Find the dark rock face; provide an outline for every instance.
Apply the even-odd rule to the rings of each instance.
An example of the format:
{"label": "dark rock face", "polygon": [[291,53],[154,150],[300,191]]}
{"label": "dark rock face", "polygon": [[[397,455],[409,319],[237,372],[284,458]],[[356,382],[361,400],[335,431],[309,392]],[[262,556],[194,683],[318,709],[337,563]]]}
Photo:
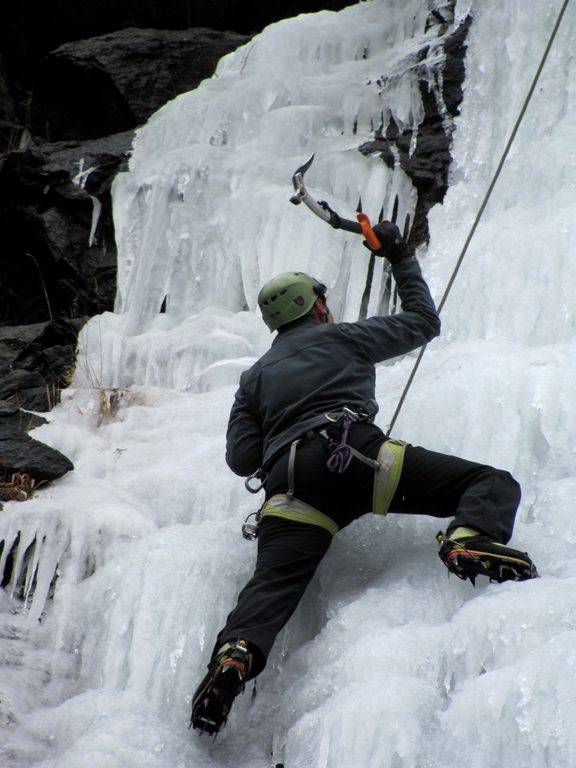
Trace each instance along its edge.
{"label": "dark rock face", "polygon": [[60,452],[34,439],[24,431],[9,437],[0,437],[0,459],[5,477],[10,479],[13,474],[25,475],[34,480],[34,484],[26,494],[26,499],[38,484],[45,481],[49,482],[59,478],[74,468],[72,462]]}
{"label": "dark rock face", "polygon": [[63,318],[53,321],[13,327],[0,327],[0,407],[15,407],[44,412],[49,411],[58,400],[59,390],[68,385],[75,363],[77,335],[84,322],[85,317],[74,321]]}
{"label": "dark rock face", "polygon": [[[83,41],[121,31],[130,27],[151,30],[188,30],[208,27],[212,34],[233,31],[240,35],[251,36],[273,22],[302,13],[341,9],[354,3],[349,0],[293,0],[279,4],[264,4],[249,0],[220,0],[216,2],[201,0],[177,0],[167,3],[162,0],[103,0],[89,3],[79,3],[74,0],[18,0],[3,7],[0,28],[0,149],[17,147],[23,133],[31,128],[31,112],[34,112],[34,128],[43,125],[44,117],[36,101],[47,54],[72,41]],[[165,102],[178,93],[176,79],[170,83]],[[92,86],[102,82],[93,70],[90,74]],[[136,124],[132,123],[109,131],[111,133],[124,131]],[[54,141],[64,137],[62,133],[54,132],[50,140]],[[59,83],[63,91],[70,89],[66,80]],[[64,136],[76,139],[82,136],[68,133]],[[73,71],[67,67],[64,72],[68,77]],[[78,106],[87,106],[84,99]],[[123,113],[124,120],[130,116]]]}
{"label": "dark rock face", "polygon": [[89,143],[71,142],[42,145],[6,154],[0,161],[0,239],[6,244],[0,253],[0,283],[5,287],[0,316],[0,324],[18,325],[61,317],[78,318],[112,308],[115,294],[116,254],[111,207],[110,188],[114,175],[123,168],[130,150],[133,133],[129,132]]}
{"label": "dark rock face", "polygon": [[196,88],[201,81],[212,75],[220,58],[246,42],[249,37],[232,32],[220,32],[208,29],[162,30],[130,28],[91,39],[65,44],[48,55],[36,88],[36,96],[32,115],[34,132],[47,136],[49,140],[90,139],[126,131],[144,123],[157,109],[180,93]]}
{"label": "dark rock face", "polygon": [[[417,129],[415,140],[413,128],[401,129],[392,116],[386,126],[382,126],[376,131],[374,140],[361,145],[360,151],[367,155],[379,152],[383,161],[392,169],[397,161],[409,177],[417,190],[418,196],[413,222],[408,222],[405,229],[412,247],[429,242],[427,215],[432,206],[442,202],[448,188],[448,174],[452,158],[450,152],[453,129],[452,119],[459,114],[459,106],[463,98],[462,89],[465,74],[464,59],[466,48],[465,44],[472,18],[468,16],[443,42],[445,57],[437,68],[432,79],[428,68],[426,77],[418,81],[425,114]],[[445,34],[444,17],[431,19],[439,26],[439,35]],[[425,61],[429,49],[425,48],[419,54],[421,61]]]}
{"label": "dark rock face", "polygon": [[[0,501],[12,498],[23,500],[33,493],[35,483],[56,479],[73,469],[73,464],[60,452],[32,438],[27,432],[46,421],[15,406],[0,401],[0,465],[2,469],[0,480]],[[11,483],[10,482],[14,474],[20,476]],[[28,485],[25,478],[29,478],[34,484]]]}
{"label": "dark rock face", "polygon": [[296,0],[278,7],[236,0],[209,3],[193,0],[166,4],[163,0],[108,0],[80,5],[72,0],[21,0],[3,9],[0,27],[0,281],[2,296],[0,311],[0,486],[17,472],[37,481],[54,479],[73,468],[66,458],[26,434],[36,422],[24,409],[46,412],[56,403],[74,365],[78,332],[88,317],[113,308],[116,274],[116,256],[110,189],[114,176],[125,167],[135,129],[163,104],[212,75],[218,60],[271,22],[303,12],[338,10],[350,4],[350,0]]}
{"label": "dark rock face", "polygon": [[[23,475],[35,482],[54,480],[74,468],[72,463],[58,451],[32,438],[27,432],[45,422],[44,418],[35,415],[28,410],[47,412],[58,401],[59,389],[64,386],[74,365],[77,334],[83,321],[59,320],[14,327],[0,327],[0,494],[15,490],[9,485],[13,474]],[[32,488],[17,491],[24,496],[14,497],[25,499]]]}

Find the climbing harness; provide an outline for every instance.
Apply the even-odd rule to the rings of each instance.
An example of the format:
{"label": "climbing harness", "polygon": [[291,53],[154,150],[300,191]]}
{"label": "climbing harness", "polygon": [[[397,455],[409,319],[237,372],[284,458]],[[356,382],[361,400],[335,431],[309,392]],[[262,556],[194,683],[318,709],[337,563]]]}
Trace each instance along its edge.
{"label": "climbing harness", "polygon": [[[564,0],[542,57],[517,119],[494,174],[457,261],[454,269],[438,306],[438,315],[442,311],[468,249],[506,161],[532,97],[554,41],[569,1]],[[389,437],[398,417],[427,347],[425,344],[420,350],[392,418],[387,434]]]}
{"label": "climbing harness", "polygon": [[[342,411],[337,413],[326,413],[325,418],[330,423],[330,427],[341,427],[339,443],[335,441],[326,428],[318,428],[307,433],[304,437],[314,439],[320,439],[328,445],[330,453],[325,465],[331,472],[342,474],[347,470],[353,457],[357,458],[372,467],[376,471],[380,470],[377,462],[363,455],[347,443],[351,423],[366,420],[367,416],[344,407]],[[298,438],[291,443],[288,464],[288,489],[285,495],[290,499],[294,499],[295,483],[295,464],[297,447],[303,438]]]}
{"label": "climbing harness", "polygon": [[[303,439],[318,439],[325,443],[330,451],[326,464],[327,468],[333,473],[342,474],[348,469],[354,457],[375,471],[375,487],[388,486],[388,480],[392,464],[380,461],[380,456],[375,460],[368,457],[348,444],[349,431],[353,423],[372,421],[378,409],[378,405],[375,400],[370,400],[366,405],[366,409],[353,410],[344,405],[341,411],[324,413],[324,417],[329,426],[321,426],[306,433],[303,438],[298,438],[291,443],[288,464],[288,488],[286,492],[286,499],[295,500],[295,467],[297,447]],[[339,438],[335,437],[334,432],[335,428],[340,428]],[[383,478],[378,483],[378,476],[381,472]]]}
{"label": "climbing harness", "polygon": [[353,457],[357,458],[372,467],[377,472],[379,468],[378,463],[360,453],[348,444],[349,431],[352,423],[367,421],[374,417],[367,412],[362,410],[357,412],[344,406],[341,412],[335,414],[329,413],[325,414],[325,418],[333,424],[342,427],[338,444],[333,440],[325,429],[318,432],[319,436],[328,442],[330,450],[330,454],[326,464],[327,468],[332,472],[340,474],[344,473],[349,467]]}
{"label": "climbing harness", "polygon": [[291,443],[288,462],[288,487],[286,495],[289,500],[294,498],[294,488],[295,466],[296,452],[298,444],[299,444],[301,440],[300,438],[295,440]]}
{"label": "climbing harness", "polygon": [[[374,470],[372,508],[373,514],[386,515],[393,497],[397,489],[401,474],[406,443],[398,440],[390,439],[384,441],[380,447],[377,458],[373,460],[350,447],[353,457],[365,463]],[[328,515],[296,498],[293,494],[294,480],[293,475],[290,481],[292,496],[287,493],[276,494],[266,501],[260,511],[259,519],[268,516],[272,516],[296,522],[314,525],[323,528],[333,536],[339,529],[337,523]],[[323,435],[324,429],[306,436],[331,442],[332,438],[327,434]],[[295,456],[296,447],[292,448]]]}
{"label": "climbing harness", "polygon": [[269,499],[264,504],[261,511],[261,518],[271,516],[299,523],[314,525],[322,528],[333,536],[338,532],[339,528],[336,522],[330,517],[314,507],[296,498],[290,498],[285,494],[276,494]]}
{"label": "climbing harness", "polygon": [[[308,522],[323,527],[333,535],[338,529],[337,525],[327,516],[318,510],[303,503],[295,497],[295,469],[297,449],[302,440],[318,439],[325,443],[330,452],[325,466],[332,472],[342,475],[348,468],[354,457],[375,471],[374,492],[374,507],[377,514],[385,513],[393,494],[389,492],[391,477],[393,481],[394,491],[397,484],[402,461],[404,444],[397,441],[388,441],[396,445],[396,453],[388,447],[385,454],[382,450],[376,460],[369,458],[348,444],[349,431],[353,423],[372,421],[378,409],[377,401],[371,400],[366,403],[365,407],[354,410],[344,405],[340,411],[324,413],[324,418],[327,426],[322,425],[291,442],[289,452],[287,474],[287,489],[285,494],[279,494],[266,501],[257,512],[249,513],[242,526],[242,534],[245,539],[252,541],[258,537],[258,526],[263,516],[273,515],[302,522]],[[263,468],[259,469],[245,481],[245,488],[252,493],[258,493],[265,485],[267,473]],[[339,438],[335,437],[334,430],[340,428]],[[398,448],[401,444],[401,457],[397,456]],[[392,472],[394,465],[398,471]]]}

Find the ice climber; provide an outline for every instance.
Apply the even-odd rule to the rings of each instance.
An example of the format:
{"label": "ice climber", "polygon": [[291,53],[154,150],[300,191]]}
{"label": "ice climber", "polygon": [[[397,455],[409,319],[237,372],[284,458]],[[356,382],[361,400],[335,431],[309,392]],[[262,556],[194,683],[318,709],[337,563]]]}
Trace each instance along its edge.
{"label": "ice climber", "polygon": [[440,334],[440,320],[418,262],[394,224],[382,223],[373,228],[382,246],[375,254],[389,260],[403,311],[352,322],[336,323],[326,302],[326,286],[303,272],[286,272],[264,284],[257,301],[269,330],[278,332],[269,350],[241,377],[228,423],[226,461],[234,473],[247,478],[261,469],[266,500],[259,512],[257,563],[254,572],[217,637],[207,673],[193,697],[191,725],[198,730],[215,735],[225,723],[235,697],[262,671],[277,635],[290,618],[337,532],[365,513],[423,514],[448,519],[446,534],[438,534],[440,557],[449,570],[464,579],[484,575],[497,582],[534,578],[536,570],[528,554],[508,547],[521,494],[519,485],[509,472],[387,438],[375,423],[375,364],[418,348]]}

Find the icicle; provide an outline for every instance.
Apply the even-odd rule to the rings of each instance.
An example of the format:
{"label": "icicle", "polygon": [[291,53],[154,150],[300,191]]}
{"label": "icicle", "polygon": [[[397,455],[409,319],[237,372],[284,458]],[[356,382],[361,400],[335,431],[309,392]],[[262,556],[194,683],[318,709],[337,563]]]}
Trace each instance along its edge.
{"label": "icicle", "polygon": [[98,198],[92,195],[89,195],[92,201],[93,207],[91,226],[88,243],[91,248],[94,243],[95,235],[99,220],[102,206]]}

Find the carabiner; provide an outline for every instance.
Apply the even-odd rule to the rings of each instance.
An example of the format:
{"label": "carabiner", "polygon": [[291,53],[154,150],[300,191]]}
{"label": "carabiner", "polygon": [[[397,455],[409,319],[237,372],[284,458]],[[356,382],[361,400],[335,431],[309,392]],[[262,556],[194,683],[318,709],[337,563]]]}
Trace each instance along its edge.
{"label": "carabiner", "polygon": [[[251,493],[256,494],[263,488],[267,478],[267,474],[263,468],[259,468],[258,470],[245,480],[245,488]],[[261,481],[257,487],[251,484],[252,481]]]}

